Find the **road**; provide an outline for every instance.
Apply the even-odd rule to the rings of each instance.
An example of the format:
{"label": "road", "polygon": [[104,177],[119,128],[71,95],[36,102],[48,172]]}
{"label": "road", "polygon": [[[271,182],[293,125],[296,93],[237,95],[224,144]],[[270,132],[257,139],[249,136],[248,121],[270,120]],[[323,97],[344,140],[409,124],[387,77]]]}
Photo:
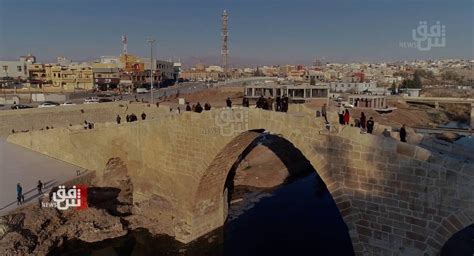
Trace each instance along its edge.
{"label": "road", "polygon": [[44,155],[5,141],[4,139],[0,139],[0,216],[17,207],[16,202],[16,185],[19,181],[23,188],[25,203],[34,202],[38,197],[36,186],[39,179],[45,184],[45,191],[49,191],[52,187],[72,178],[76,177],[76,170],[84,171],[83,169],[75,166]]}
{"label": "road", "polygon": [[[250,78],[245,78],[230,80],[226,82],[211,83],[201,82],[190,82],[180,83],[176,85],[170,87],[157,89],[154,90],[154,94],[155,100],[159,99],[160,97],[174,95],[179,91],[180,94],[188,94],[197,92],[205,90],[212,87],[229,86],[236,86],[240,85],[245,82],[248,83],[259,81],[272,80],[276,80],[276,78],[270,77],[248,77]],[[122,94],[122,100],[127,101],[138,99],[140,102],[142,98],[146,101],[150,101],[151,96],[150,93],[138,94],[135,93],[131,94]],[[67,100],[77,104],[83,104],[86,98],[92,96],[97,95],[97,93],[92,93],[88,94],[76,94],[78,95],[70,94],[71,99]],[[3,106],[0,106],[0,110],[7,110],[11,109],[11,105],[7,105]],[[37,107],[41,103],[33,103],[25,104],[33,107]],[[115,98],[118,99],[117,95]]]}

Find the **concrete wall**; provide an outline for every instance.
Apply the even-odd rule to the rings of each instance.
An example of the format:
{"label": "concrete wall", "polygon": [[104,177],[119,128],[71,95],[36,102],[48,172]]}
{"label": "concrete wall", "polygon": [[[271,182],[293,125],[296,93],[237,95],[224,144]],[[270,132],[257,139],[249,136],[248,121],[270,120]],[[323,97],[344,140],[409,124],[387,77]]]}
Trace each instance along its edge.
{"label": "concrete wall", "polygon": [[147,104],[137,103],[116,102],[112,103],[105,103],[85,105],[67,106],[60,106],[52,108],[41,108],[13,110],[8,110],[0,111],[0,137],[5,137],[12,133],[12,128],[17,132],[24,130],[36,130],[43,129],[47,126],[56,128],[69,126],[69,124],[76,125],[82,125],[85,120],[93,122],[115,122],[117,114],[122,117],[122,122],[125,122],[125,117],[127,114],[134,113],[138,116],[144,111],[147,115],[147,119],[157,118],[161,115],[169,113],[169,107],[163,107],[157,108],[156,105],[148,106]]}
{"label": "concrete wall", "polygon": [[[73,130],[64,128],[11,135],[9,141],[91,170],[97,170],[98,177],[111,157],[119,157],[126,163],[133,183],[135,208],[140,212],[140,203],[153,203],[156,198],[171,205],[169,210],[175,217],[173,236],[182,241],[187,242],[222,225],[225,210],[222,193],[229,168],[257,135],[247,130],[263,128],[284,138],[294,144],[311,163],[327,186],[336,203],[345,222],[357,254],[394,255],[435,255],[452,234],[473,222],[474,210],[474,166],[447,158],[442,159],[419,147],[400,143],[391,139],[361,133],[357,128],[345,127],[337,133],[329,133],[322,125],[322,120],[303,113],[288,114],[254,109],[215,110],[202,113],[185,113],[160,119],[123,124],[105,123],[92,130]],[[240,113],[242,118],[237,120],[234,115]]]}

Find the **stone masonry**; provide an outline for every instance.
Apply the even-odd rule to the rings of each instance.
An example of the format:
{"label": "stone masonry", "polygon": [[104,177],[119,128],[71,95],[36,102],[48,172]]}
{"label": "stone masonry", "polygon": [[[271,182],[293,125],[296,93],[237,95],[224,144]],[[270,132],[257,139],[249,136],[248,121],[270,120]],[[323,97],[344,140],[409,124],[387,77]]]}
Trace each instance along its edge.
{"label": "stone masonry", "polygon": [[171,205],[170,212],[175,216],[174,231],[171,235],[184,242],[188,242],[223,225],[225,218],[224,184],[232,165],[238,161],[245,150],[260,134],[264,130],[280,136],[293,143],[311,163],[328,188],[337,205],[346,224],[357,255],[437,255],[444,244],[453,234],[474,222],[474,165],[436,156],[424,149],[383,137],[360,133],[357,128],[345,127],[337,132],[329,132],[323,127],[322,120],[302,112],[290,114],[251,109],[216,110],[199,114],[190,112],[153,120],[121,124],[105,123],[92,130],[73,130],[65,128],[9,135],[9,141],[76,165],[101,172],[110,158],[119,157],[127,164],[134,189],[134,203],[150,202],[157,196]]}

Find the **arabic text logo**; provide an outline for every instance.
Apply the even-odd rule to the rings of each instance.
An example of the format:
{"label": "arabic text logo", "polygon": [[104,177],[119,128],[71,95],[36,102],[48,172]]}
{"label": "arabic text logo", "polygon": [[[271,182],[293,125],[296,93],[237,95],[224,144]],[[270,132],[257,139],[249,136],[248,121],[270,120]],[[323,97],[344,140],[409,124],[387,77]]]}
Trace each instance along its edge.
{"label": "arabic text logo", "polygon": [[52,198],[52,202],[48,203],[43,202],[42,205],[44,207],[54,207],[60,210],[66,210],[72,207],[78,209],[87,209],[87,187],[83,185],[78,185],[71,188],[66,189],[66,187],[62,185],[63,186],[58,186],[58,190],[53,193]]}
{"label": "arabic text logo", "polygon": [[219,128],[220,134],[223,136],[231,136],[235,133],[242,132],[248,130],[248,109],[226,109],[219,112],[215,117],[215,123]]}
{"label": "arabic text logo", "polygon": [[435,47],[446,47],[446,25],[441,25],[440,21],[437,21],[436,24],[429,26],[426,21],[420,21],[416,29],[412,29],[412,36],[413,42],[400,42],[400,47],[405,48],[416,48],[421,51],[428,51]]}

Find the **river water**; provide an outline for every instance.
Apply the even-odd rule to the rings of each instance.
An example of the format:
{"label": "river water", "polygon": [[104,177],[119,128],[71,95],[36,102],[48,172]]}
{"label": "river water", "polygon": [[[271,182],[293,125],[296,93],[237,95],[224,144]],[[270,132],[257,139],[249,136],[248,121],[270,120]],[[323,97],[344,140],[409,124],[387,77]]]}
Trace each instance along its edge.
{"label": "river water", "polygon": [[222,255],[318,255],[354,255],[348,231],[331,196],[314,171],[308,175],[286,183],[270,191],[252,192],[251,197],[245,196],[243,200],[231,204],[229,211],[230,216],[225,226],[187,245],[182,244],[167,236],[153,236],[146,230],[136,230],[123,237],[95,243],[87,243],[80,241],[67,241],[63,247],[53,251],[51,255],[92,255],[96,256],[149,255],[194,255],[199,256]]}

